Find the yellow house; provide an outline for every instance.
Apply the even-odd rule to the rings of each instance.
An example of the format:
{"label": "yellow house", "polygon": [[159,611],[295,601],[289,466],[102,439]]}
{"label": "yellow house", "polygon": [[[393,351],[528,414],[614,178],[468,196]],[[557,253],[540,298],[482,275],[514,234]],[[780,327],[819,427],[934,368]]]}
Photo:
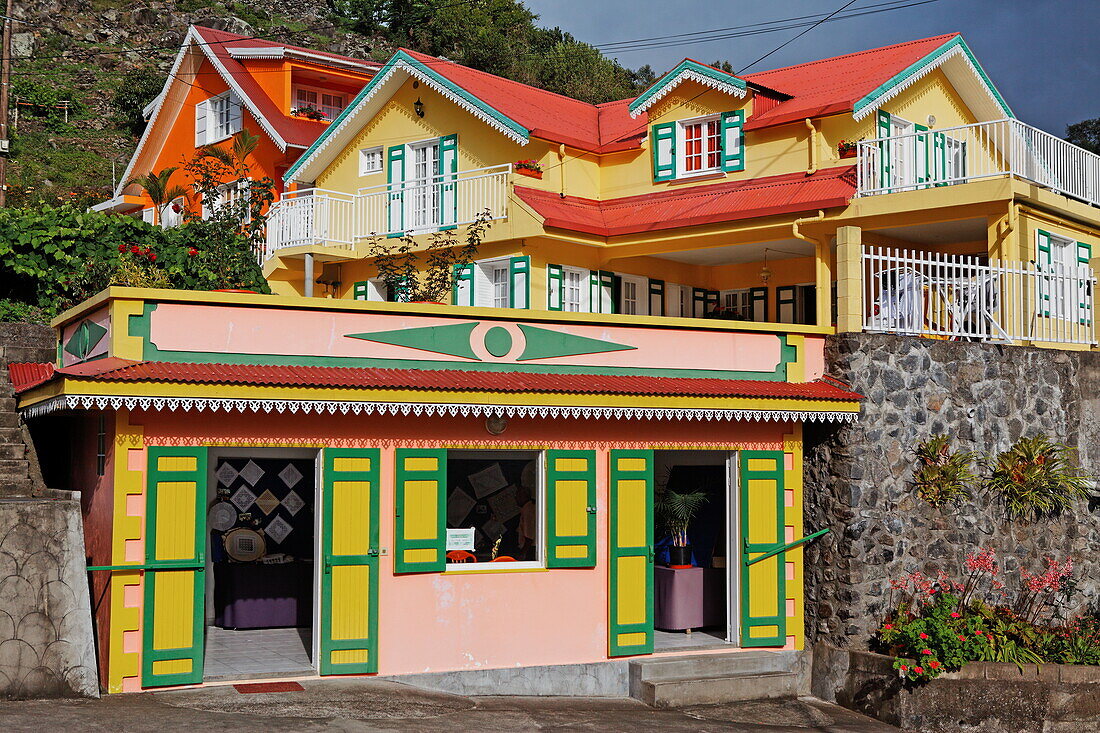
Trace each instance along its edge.
{"label": "yellow house", "polygon": [[454,304],[671,317],[708,317],[865,330],[1082,348],[1093,345],[1091,249],[1100,242],[1100,158],[1017,120],[959,34],[950,34],[739,77],[686,58],[637,98],[591,105],[415,52],[400,50],[285,176],[298,190],[272,212],[264,270],[276,292],[353,299],[400,299],[385,291],[368,254],[372,238],[424,234],[469,223],[484,209],[495,220],[474,266],[459,273]]}

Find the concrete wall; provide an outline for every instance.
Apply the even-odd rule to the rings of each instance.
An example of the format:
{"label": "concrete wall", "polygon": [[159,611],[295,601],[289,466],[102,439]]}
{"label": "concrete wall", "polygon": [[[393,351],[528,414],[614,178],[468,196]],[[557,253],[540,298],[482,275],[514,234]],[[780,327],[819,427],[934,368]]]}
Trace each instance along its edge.
{"label": "concrete wall", "polygon": [[828,339],[826,371],[848,382],[867,398],[857,424],[806,428],[806,531],[829,527],[834,531],[806,547],[807,633],[841,647],[865,648],[889,603],[889,580],[916,570],[932,574],[941,569],[956,576],[967,553],[981,547],[994,547],[1001,558],[1005,581],[1014,592],[1020,566],[1037,571],[1045,556],[1074,559],[1077,590],[1070,600],[1070,610],[1080,611],[1100,601],[1100,514],[1086,501],[1061,518],[1032,522],[1007,522],[998,506],[978,496],[955,507],[936,509],[922,501],[911,487],[915,444],[937,433],[950,433],[957,448],[991,453],[1007,449],[1017,438],[1044,432],[1079,449],[1084,470],[1093,475],[1100,473],[1100,353],[1072,352],[867,334],[844,334]]}
{"label": "concrete wall", "polygon": [[56,497],[0,501],[0,697],[17,698],[98,696],[98,689],[88,586],[84,571],[84,542],[79,502],[61,491]]}
{"label": "concrete wall", "polygon": [[0,323],[0,367],[6,368],[7,364],[14,362],[53,362],[56,357],[56,337],[53,329],[46,325],[23,323]]}

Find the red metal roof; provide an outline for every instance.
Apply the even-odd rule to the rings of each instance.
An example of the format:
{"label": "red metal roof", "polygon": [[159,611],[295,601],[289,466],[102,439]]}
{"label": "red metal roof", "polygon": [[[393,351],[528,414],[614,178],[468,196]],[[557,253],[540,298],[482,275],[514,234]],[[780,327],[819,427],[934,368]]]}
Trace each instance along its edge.
{"label": "red metal roof", "polygon": [[855,103],[882,84],[957,36],[957,32],[849,54],[743,76],[746,82],[760,85],[788,94],[791,98],[754,115],[746,122],[745,129],[757,129],[830,114],[851,111]]}
{"label": "red metal roof", "polygon": [[[782,382],[738,379],[512,372],[270,365],[201,364],[166,362],[133,362],[117,359],[102,359],[67,368],[55,369],[50,364],[14,364],[11,369],[17,392],[25,391],[55,376],[69,376],[97,381],[126,382],[160,382],[330,388],[515,393],[605,394],[659,396],[788,398],[833,401],[857,401],[862,397],[829,379],[797,384]],[[38,381],[22,378],[33,373]]]}
{"label": "red metal roof", "polygon": [[[270,49],[287,49],[321,57],[317,62],[323,64],[325,58],[341,63],[364,64],[372,68],[363,70],[362,85],[366,84],[370,77],[381,65],[374,62],[261,39],[247,37],[195,25],[195,31],[202,39],[207,50],[213,54],[287,144],[300,147],[309,147],[326,128],[316,122],[292,116],[265,92],[262,79],[251,74],[242,61],[230,56],[230,48]],[[346,69],[354,74],[355,69]]]}
{"label": "red metal roof", "polygon": [[10,363],[8,367],[10,379],[16,394],[18,394],[48,381],[54,376],[54,365],[50,363]]}
{"label": "red metal roof", "polygon": [[828,208],[847,204],[855,190],[855,166],[823,169],[808,177],[802,172],[687,188],[601,201],[573,196],[562,197],[553,192],[518,186],[514,192],[543,218],[545,225],[604,237]]}

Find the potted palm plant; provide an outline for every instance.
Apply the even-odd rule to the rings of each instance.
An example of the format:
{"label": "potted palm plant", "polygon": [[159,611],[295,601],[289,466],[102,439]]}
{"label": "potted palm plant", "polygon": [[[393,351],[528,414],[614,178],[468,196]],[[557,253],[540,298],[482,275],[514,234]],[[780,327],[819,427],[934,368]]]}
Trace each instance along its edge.
{"label": "potted palm plant", "polygon": [[672,540],[669,557],[669,567],[674,568],[684,568],[691,567],[692,553],[687,534],[689,525],[708,498],[706,492],[700,490],[681,492],[666,490],[656,504],[657,513],[663,525],[670,535]]}

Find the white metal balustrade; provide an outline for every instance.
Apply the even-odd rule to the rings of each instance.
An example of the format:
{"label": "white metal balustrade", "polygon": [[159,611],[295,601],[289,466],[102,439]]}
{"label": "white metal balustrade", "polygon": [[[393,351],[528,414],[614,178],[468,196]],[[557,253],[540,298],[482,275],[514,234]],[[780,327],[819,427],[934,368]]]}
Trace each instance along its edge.
{"label": "white metal balustrade", "polygon": [[310,189],[289,193],[271,207],[267,224],[267,258],[281,248],[312,244],[353,249],[356,243],[377,236],[423,233],[472,223],[485,211],[491,220],[506,219],[508,190],[512,166],[508,164],[362,188],[354,195],[319,189]]}
{"label": "white metal balustrade", "polygon": [[1089,345],[1097,343],[1094,319],[1095,278],[1089,265],[1053,263],[1048,265],[991,260],[987,262],[974,257],[865,246],[862,253],[864,330],[957,340],[1012,342],[1023,341]]}
{"label": "white metal balustrade", "polygon": [[858,141],[858,175],[857,196],[867,196],[951,185],[998,177],[1013,177],[1033,183],[1096,206],[1100,206],[1100,157],[1055,136],[1014,119],[1001,120]]}

